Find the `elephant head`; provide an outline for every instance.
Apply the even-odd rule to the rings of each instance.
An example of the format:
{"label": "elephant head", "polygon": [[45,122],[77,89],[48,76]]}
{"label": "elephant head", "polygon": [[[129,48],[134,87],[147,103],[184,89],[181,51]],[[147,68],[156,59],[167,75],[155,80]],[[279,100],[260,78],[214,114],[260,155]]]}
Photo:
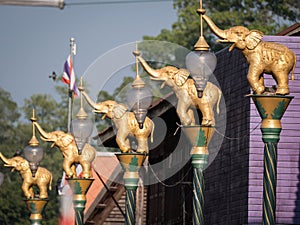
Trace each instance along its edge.
{"label": "elephant head", "polygon": [[263,33],[257,30],[251,30],[251,32],[248,28],[241,26],[236,26],[225,30],[221,30],[221,29],[217,27],[211,19],[205,15],[203,15],[203,18],[207,23],[211,29],[218,37],[222,38],[223,39],[218,41],[220,42],[227,43],[232,43],[231,47],[230,45],[229,51],[232,51],[235,47],[241,50],[243,50],[247,49],[252,50],[261,42],[263,35]]}
{"label": "elephant head", "polygon": [[57,130],[59,131],[48,132],[44,131],[40,125],[36,122],[33,122],[35,127],[36,127],[40,134],[41,139],[46,142],[52,142],[52,143],[51,147],[58,146],[56,147],[62,148],[66,148],[74,141],[74,137],[70,134]]}
{"label": "elephant head", "polygon": [[137,57],[143,67],[150,76],[152,80],[156,80],[163,81],[168,85],[171,87],[177,87],[175,86],[181,87],[187,80],[190,74],[190,73],[187,69],[181,68],[179,69],[173,66],[170,66],[164,67],[160,69],[155,69],[151,68],[145,60],[140,56]]}
{"label": "elephant head", "polygon": [[102,120],[103,119],[106,117],[106,116],[111,119],[120,119],[128,110],[126,106],[122,104],[120,104],[112,100],[108,100],[103,102],[97,103],[92,100],[84,90],[83,86],[82,88],[81,86],[79,89],[84,97],[88,103],[93,109],[94,112],[99,114],[103,114]]}
{"label": "elephant head", "polygon": [[12,167],[12,171],[16,170],[22,172],[22,171],[26,171],[30,169],[29,162],[23,158],[19,156],[14,157],[9,159],[7,158],[0,152],[0,159],[5,163],[4,166],[7,167]]}

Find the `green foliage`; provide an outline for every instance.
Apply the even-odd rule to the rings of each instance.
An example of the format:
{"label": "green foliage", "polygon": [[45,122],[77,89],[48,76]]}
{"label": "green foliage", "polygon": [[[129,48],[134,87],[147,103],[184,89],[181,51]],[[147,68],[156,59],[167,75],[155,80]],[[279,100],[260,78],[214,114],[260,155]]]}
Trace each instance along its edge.
{"label": "green foliage", "polygon": [[[17,152],[20,154],[31,138],[32,134],[32,125],[29,119],[32,117],[32,109],[35,108],[36,116],[39,120],[40,123],[50,131],[66,127],[61,120],[62,116],[67,113],[66,109],[60,109],[59,105],[51,96],[38,94],[32,96],[24,101],[24,105],[21,109],[23,110],[26,120],[21,120],[20,116],[21,114],[16,103],[11,98],[10,94],[4,90],[0,89],[1,114],[2,116],[0,120],[0,151],[8,158],[13,157]],[[24,201],[23,202],[24,196],[21,189],[22,179],[18,172],[11,173],[10,168],[4,167],[2,162],[0,162],[0,172],[4,174],[4,181],[0,188],[0,224],[19,225],[30,224],[29,216],[29,212]],[[58,197],[56,191],[56,182],[62,175],[62,163],[63,157],[58,149],[49,150],[48,145],[40,140],[40,144],[44,150],[44,159],[41,163],[41,165],[51,171],[53,175],[52,191],[49,191],[49,201],[44,212],[43,219],[48,222],[44,224],[54,225],[58,224],[59,206]]]}
{"label": "green foliage", "polygon": [[[254,29],[262,31],[266,35],[274,35],[289,26],[300,20],[300,12],[297,4],[297,0],[282,0],[278,1],[268,0],[244,0],[240,1],[232,0],[211,0],[209,1],[203,1],[203,8],[207,11],[206,13],[220,28],[225,29],[239,25],[244,26],[250,29]],[[177,11],[178,19],[173,25],[171,30],[163,29],[157,37],[144,36],[144,40],[156,40],[172,42],[180,45],[191,50],[199,37],[200,19],[196,11],[199,7],[199,0],[174,0],[174,7]],[[205,22],[203,22],[204,28],[204,35],[208,43],[214,51],[219,50],[225,46],[215,42],[216,37],[208,28]]]}

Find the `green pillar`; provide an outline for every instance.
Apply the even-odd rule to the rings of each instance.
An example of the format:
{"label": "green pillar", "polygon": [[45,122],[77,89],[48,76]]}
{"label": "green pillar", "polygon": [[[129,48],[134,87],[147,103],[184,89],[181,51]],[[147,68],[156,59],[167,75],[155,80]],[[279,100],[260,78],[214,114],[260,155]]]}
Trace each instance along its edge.
{"label": "green pillar", "polygon": [[280,135],[282,128],[281,123],[281,119],[289,104],[293,97],[291,96],[279,96],[251,95],[251,96],[262,119],[261,129],[262,135],[262,139],[264,143],[264,163],[263,186],[263,207],[262,224],[267,225],[272,225],[276,224],[276,192],[277,170],[277,145],[280,139]]}
{"label": "green pillar", "polygon": [[124,179],[124,184],[126,192],[125,207],[125,225],[135,225],[135,221],[136,201],[136,191],[138,186],[139,178],[139,170],[143,163],[146,158],[146,154],[132,153],[118,153],[116,155],[121,164],[121,165],[125,172],[123,177]]}
{"label": "green pillar", "polygon": [[183,126],[183,130],[189,139],[193,146],[191,152],[193,171],[193,194],[194,192],[193,199],[193,225],[204,225],[204,196],[205,184],[203,172],[206,167],[208,163],[208,155],[209,157],[208,145],[214,132],[214,127],[210,126]]}
{"label": "green pillar", "polygon": [[87,178],[89,179],[83,178],[69,178],[65,180],[67,180],[73,192],[73,208],[74,206],[76,224],[79,225],[83,225],[84,223],[84,213],[86,202],[86,194],[88,191],[94,179]]}
{"label": "green pillar", "polygon": [[25,200],[27,207],[31,214],[30,217],[30,224],[33,225],[41,225],[42,223],[42,214],[45,208],[48,201],[47,199],[43,199],[35,198],[33,199],[27,199]]}

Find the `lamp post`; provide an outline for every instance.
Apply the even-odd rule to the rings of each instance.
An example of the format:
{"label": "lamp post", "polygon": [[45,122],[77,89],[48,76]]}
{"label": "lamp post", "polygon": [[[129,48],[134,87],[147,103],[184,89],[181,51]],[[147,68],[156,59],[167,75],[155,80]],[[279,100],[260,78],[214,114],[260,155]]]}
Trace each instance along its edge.
{"label": "lamp post", "polygon": [[[193,126],[183,126],[183,131],[188,137],[193,147],[191,152],[193,171],[193,225],[204,225],[204,195],[205,185],[203,172],[207,165],[209,156],[208,145],[214,133],[214,126],[197,125]],[[203,97],[203,90],[205,89],[208,79],[212,75],[217,63],[217,60],[215,54],[209,50],[209,46],[206,41],[203,35],[203,30],[202,13],[206,11],[202,7],[202,0],[200,0],[200,8],[196,10],[200,17],[200,36],[194,47],[194,51],[190,52],[186,57],[186,67],[190,72],[194,82],[199,98]]]}
{"label": "lamp post", "polygon": [[[86,195],[94,179],[90,178],[67,178],[68,183],[73,191],[73,208],[74,206],[76,225],[84,225],[84,213],[86,202]],[[89,118],[83,107],[82,94],[80,94],[80,109],[76,115],[76,119],[72,120],[71,125],[71,130],[74,137],[79,156],[81,154],[85,146],[88,141],[88,139],[92,132],[93,126],[92,122]],[[82,78],[81,80],[81,87],[82,85]]]}
{"label": "lamp post", "polygon": [[[35,180],[35,176],[38,169],[39,163],[43,158],[43,150],[39,145],[39,143],[35,135],[35,128],[33,124],[32,125],[32,132],[33,134],[31,140],[29,141],[29,145],[24,148],[24,155],[25,159],[29,162],[31,173],[32,171],[32,176]],[[35,198],[29,198],[25,199],[25,200],[27,207],[31,214],[30,217],[31,225],[40,225],[42,221],[42,214],[45,208],[48,201],[48,199],[44,199],[33,197]],[[33,109],[31,121],[33,122],[36,121],[35,114],[34,116],[34,111]]]}
{"label": "lamp post", "polygon": [[[237,26],[224,30],[217,27],[212,20],[201,12],[202,17],[207,23],[210,28],[218,37],[222,38],[219,42],[230,43],[229,52],[235,48],[240,49],[246,59],[249,66],[247,77],[250,87],[253,92],[250,96],[254,102],[262,120],[261,129],[262,135],[262,139],[264,143],[264,165],[263,188],[263,204],[262,223],[272,225],[276,223],[276,190],[277,168],[277,145],[280,139],[281,128],[281,120],[293,96],[286,96],[290,93],[288,82],[289,73],[292,72],[292,80],[293,78],[293,71],[295,67],[296,57],[295,53],[285,46],[281,44],[267,42],[262,40],[263,36],[262,32],[255,30],[256,34],[255,43],[251,48],[248,42],[249,29],[242,26]],[[265,88],[264,76],[266,74],[272,75],[277,86],[275,91]],[[267,58],[266,55],[280,55],[280,59],[276,57]],[[282,59],[288,59],[283,62]]]}
{"label": "lamp post", "polygon": [[[139,169],[143,164],[148,154],[140,153],[117,153],[116,155],[122,167],[125,172],[123,178],[126,192],[125,207],[125,225],[135,225],[136,198],[136,193],[138,185],[139,179]],[[140,54],[136,46],[136,51],[132,52],[136,57],[136,77],[132,84],[132,89],[129,90],[127,94],[127,102],[131,110],[134,114],[137,121],[139,125],[139,129],[143,129],[145,119],[147,114],[148,108],[152,102],[152,95],[149,89],[145,87],[145,84],[140,77],[138,73],[138,62],[137,58]],[[128,116],[128,120],[130,119]]]}
{"label": "lamp post", "polygon": [[258,95],[254,94],[250,96],[254,102],[257,109],[262,119],[261,128],[262,135],[262,139],[264,143],[264,164],[263,187],[263,209],[262,224],[267,225],[271,225],[276,224],[276,191],[277,169],[277,145],[280,139],[280,134],[282,129],[281,120],[290,102],[294,97],[292,96],[285,96],[275,95],[271,96],[265,95]]}

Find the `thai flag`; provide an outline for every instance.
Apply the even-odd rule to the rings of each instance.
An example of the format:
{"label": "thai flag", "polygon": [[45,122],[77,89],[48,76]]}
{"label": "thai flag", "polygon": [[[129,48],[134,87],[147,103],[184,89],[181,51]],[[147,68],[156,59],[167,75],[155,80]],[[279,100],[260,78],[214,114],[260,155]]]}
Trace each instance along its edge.
{"label": "thai flag", "polygon": [[79,95],[79,91],[76,85],[76,79],[74,70],[73,65],[73,63],[71,55],[69,55],[64,65],[64,70],[63,74],[62,79],[63,82],[69,85],[71,91],[72,90],[76,96]]}

